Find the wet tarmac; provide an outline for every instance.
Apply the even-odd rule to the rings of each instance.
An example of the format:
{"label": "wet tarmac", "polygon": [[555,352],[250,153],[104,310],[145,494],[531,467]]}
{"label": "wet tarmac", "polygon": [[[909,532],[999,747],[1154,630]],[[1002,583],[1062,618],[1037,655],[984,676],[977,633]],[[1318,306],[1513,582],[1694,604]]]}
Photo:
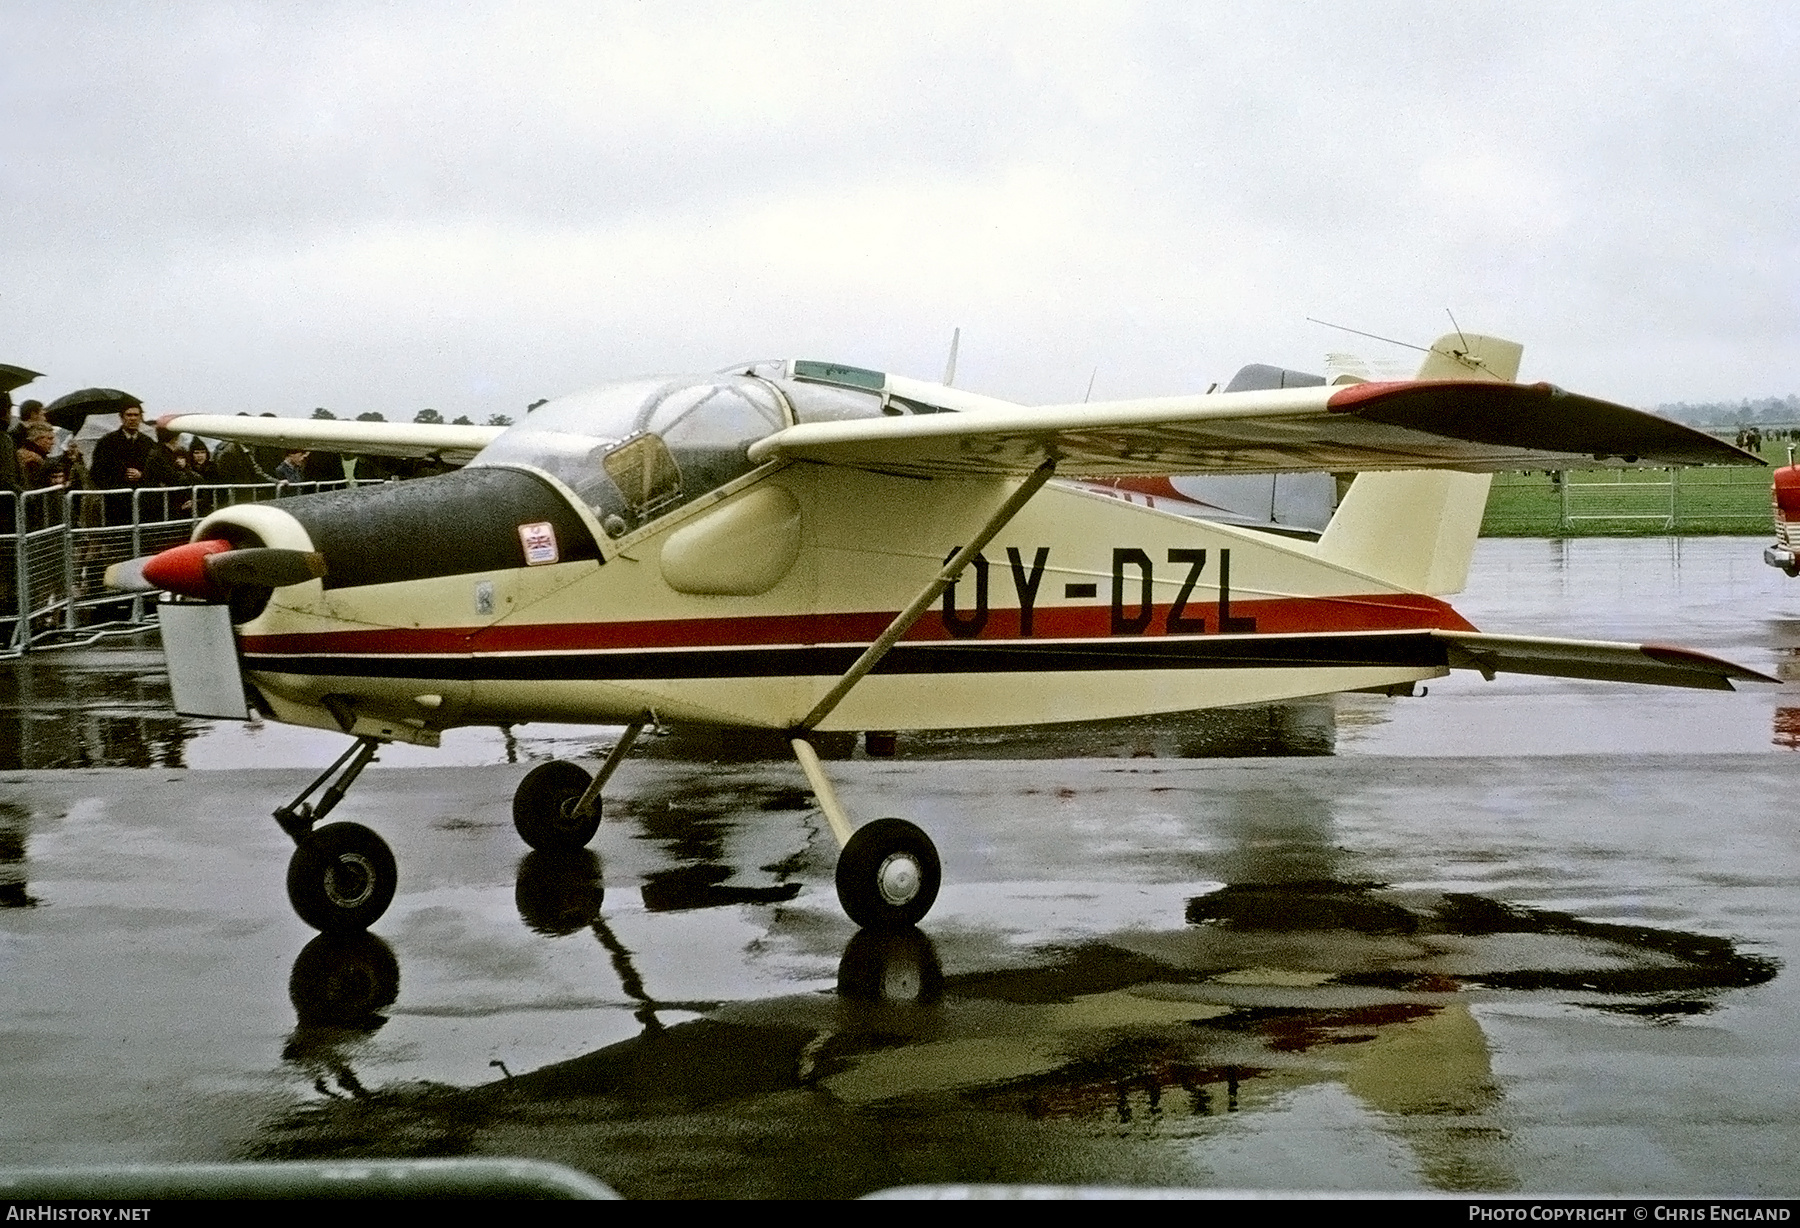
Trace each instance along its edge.
{"label": "wet tarmac", "polygon": [[[167,716],[157,653],[141,645],[32,657],[0,680],[0,1091],[0,1164],[509,1154],[570,1163],[631,1196],[842,1196],[909,1183],[989,1181],[1327,1189],[1794,1195],[1800,1050],[1791,961],[1800,948],[1799,847],[1790,799],[1800,782],[1800,702],[1774,686],[1723,694],[1457,675],[1410,701],[1359,695],[1157,722],[902,740],[892,760],[843,747],[831,770],[855,815],[905,814],[933,833],[947,867],[944,893],[920,932],[886,940],[856,933],[837,909],[831,836],[780,747],[670,734],[620,770],[591,856],[528,856],[510,827],[509,793],[532,761],[604,747],[608,730],[465,731],[434,752],[393,747],[337,813],[381,830],[401,861],[401,893],[367,939],[321,940],[292,915],[283,894],[288,841],[266,816],[342,750],[343,739],[276,727],[209,726]],[[1800,652],[1800,584],[1762,565],[1756,539],[1484,541],[1462,611],[1485,630],[1678,641],[1778,673]]]}

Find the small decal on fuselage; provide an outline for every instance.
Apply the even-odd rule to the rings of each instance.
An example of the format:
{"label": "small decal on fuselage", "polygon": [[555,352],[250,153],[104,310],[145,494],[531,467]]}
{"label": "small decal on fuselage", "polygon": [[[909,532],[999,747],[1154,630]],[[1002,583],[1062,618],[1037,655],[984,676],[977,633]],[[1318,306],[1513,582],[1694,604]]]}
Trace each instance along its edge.
{"label": "small decal on fuselage", "polygon": [[558,563],[559,553],[553,525],[548,521],[519,525],[518,530],[527,565],[532,566]]}
{"label": "small decal on fuselage", "polygon": [[478,616],[489,616],[494,613],[495,603],[494,599],[495,591],[493,582],[489,580],[482,580],[475,583],[474,596],[475,611]]}

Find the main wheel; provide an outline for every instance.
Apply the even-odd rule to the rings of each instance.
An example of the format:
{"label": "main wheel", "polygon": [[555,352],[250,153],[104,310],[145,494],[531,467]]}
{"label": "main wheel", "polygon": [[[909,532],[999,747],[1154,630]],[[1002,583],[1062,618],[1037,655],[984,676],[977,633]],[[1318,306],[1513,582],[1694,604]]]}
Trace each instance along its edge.
{"label": "main wheel", "polygon": [[836,885],[840,902],[847,915],[862,928],[889,930],[913,926],[926,915],[935,900],[941,881],[941,867],[935,847],[925,833],[912,823],[896,818],[881,818],[858,828],[840,855],[836,869]]}
{"label": "main wheel", "polygon": [[597,831],[601,817],[598,802],[592,814],[582,819],[572,817],[573,809],[593,778],[584,769],[568,761],[552,761],[532,769],[523,779],[515,792],[513,803],[514,824],[521,838],[532,848],[546,852],[567,852],[584,848]]}
{"label": "main wheel", "polygon": [[386,843],[373,831],[356,823],[338,822],[316,829],[299,843],[289,863],[287,878],[288,895],[295,911],[306,923],[326,933],[349,933],[364,930],[383,914],[395,895],[397,880],[396,862]]}

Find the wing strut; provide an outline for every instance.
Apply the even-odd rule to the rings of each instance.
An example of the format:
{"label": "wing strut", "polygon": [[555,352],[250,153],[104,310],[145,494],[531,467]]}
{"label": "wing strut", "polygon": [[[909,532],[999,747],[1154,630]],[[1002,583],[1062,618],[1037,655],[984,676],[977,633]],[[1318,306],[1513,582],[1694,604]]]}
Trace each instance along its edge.
{"label": "wing strut", "polygon": [[849,843],[855,829],[820,761],[818,754],[810,742],[804,737],[793,737],[791,746],[826,819],[841,849]]}
{"label": "wing strut", "polygon": [[797,730],[802,733],[816,727],[873,668],[951,584],[955,583],[968,564],[1021,509],[1054,474],[1057,461],[1050,459],[1040,464],[1002,504],[969,542],[954,554],[931,583],[901,612],[799,724]]}
{"label": "wing strut", "polygon": [[[920,916],[936,894],[937,857],[923,833],[897,820],[879,820],[859,833],[841,803],[807,735],[885,655],[978,554],[1054,474],[1056,460],[1045,460],[1012,492],[967,544],[955,552],[932,581],[906,606],[792,732],[789,743],[845,856],[839,857],[839,899],[862,899],[860,863],[873,857],[883,875],[888,875],[890,863],[912,865],[922,876],[915,881],[905,873],[879,887],[897,908],[903,895],[908,907],[917,902]],[[871,918],[888,916],[877,904],[873,913],[846,905],[859,924],[872,924]],[[883,841],[898,838],[906,846],[892,856],[877,856],[868,849],[888,850]],[[859,856],[845,860],[856,840],[861,840]],[[895,823],[907,830],[896,837]],[[924,850],[912,846],[915,835]],[[928,891],[919,885],[929,879]]]}

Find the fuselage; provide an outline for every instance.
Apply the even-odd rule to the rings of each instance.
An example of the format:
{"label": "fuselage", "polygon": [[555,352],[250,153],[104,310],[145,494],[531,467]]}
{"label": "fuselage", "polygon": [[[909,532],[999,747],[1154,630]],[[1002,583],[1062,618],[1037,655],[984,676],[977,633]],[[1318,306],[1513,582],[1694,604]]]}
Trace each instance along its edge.
{"label": "fuselage", "polygon": [[[882,412],[843,393],[780,381],[719,377],[630,385],[614,402],[645,402],[623,423],[596,422],[583,440],[576,410],[553,412],[507,434],[468,468],[438,478],[220,510],[194,536],[324,553],[325,577],[276,589],[238,614],[243,666],[268,715],[283,721],[425,740],[454,725],[549,721],[617,723],[651,711],[662,720],[791,729],[1009,494],[1015,480],[911,477],[781,460],[752,469],[741,452],[756,435],[812,413]],[[1425,631],[1470,628],[1447,604],[1323,557],[1314,543],[1193,520],[1052,482],[1019,513],[819,727],[825,729],[974,728],[1170,712],[1403,684],[1445,673],[1444,651]],[[724,425],[693,421],[712,405]]]}

